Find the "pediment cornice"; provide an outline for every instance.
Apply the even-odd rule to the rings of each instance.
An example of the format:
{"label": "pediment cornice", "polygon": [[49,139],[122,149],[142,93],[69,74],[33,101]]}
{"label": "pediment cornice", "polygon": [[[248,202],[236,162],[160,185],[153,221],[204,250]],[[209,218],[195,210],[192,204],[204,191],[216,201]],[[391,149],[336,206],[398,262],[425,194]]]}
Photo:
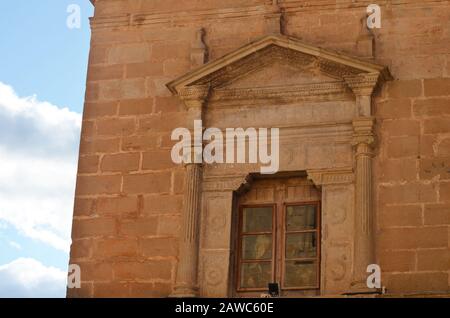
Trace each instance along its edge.
{"label": "pediment cornice", "polygon": [[[305,44],[297,39],[281,35],[270,35],[242,47],[214,61],[208,63],[183,75],[166,85],[171,92],[178,95],[183,94],[187,87],[196,86],[201,87],[208,86],[216,97],[220,96],[224,98],[255,98],[269,96],[277,97],[281,94],[296,95],[300,96],[339,92],[343,93],[350,88],[356,94],[361,93],[362,88],[372,92],[377,84],[392,79],[387,67],[346,55]],[[312,69],[329,77],[330,81],[322,83],[303,84],[298,86],[276,87],[235,88],[231,89],[228,86],[242,78],[271,65],[277,61],[286,63],[298,69],[300,73],[304,70],[306,72]]]}

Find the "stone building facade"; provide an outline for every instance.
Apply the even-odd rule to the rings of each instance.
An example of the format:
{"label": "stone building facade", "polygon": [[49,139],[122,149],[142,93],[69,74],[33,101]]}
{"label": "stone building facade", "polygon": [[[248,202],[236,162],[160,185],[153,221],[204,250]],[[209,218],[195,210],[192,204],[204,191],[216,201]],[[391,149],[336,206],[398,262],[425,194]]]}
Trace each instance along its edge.
{"label": "stone building facade", "polygon": [[[415,295],[450,295],[449,231],[450,197],[450,1],[431,0],[379,0],[381,28],[367,29],[367,7],[374,1],[290,0],[95,0],[95,14],[91,21],[92,35],[74,211],[70,263],[81,266],[81,289],[68,289],[68,297],[207,297],[258,296],[266,291],[268,282],[278,282],[283,296],[339,296],[381,292],[366,286],[368,264],[378,264],[381,269],[381,285],[387,290],[384,296]],[[171,133],[177,127],[193,128],[194,120],[203,120],[204,127],[230,128],[279,127],[280,169],[276,175],[260,175],[258,164],[175,164],[171,158]]]}

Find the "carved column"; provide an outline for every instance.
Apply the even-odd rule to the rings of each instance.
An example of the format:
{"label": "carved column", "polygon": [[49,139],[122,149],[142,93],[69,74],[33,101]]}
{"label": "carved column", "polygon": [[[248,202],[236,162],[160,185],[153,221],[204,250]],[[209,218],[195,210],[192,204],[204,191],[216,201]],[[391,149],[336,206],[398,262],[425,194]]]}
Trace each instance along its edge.
{"label": "carved column", "polygon": [[353,124],[354,129],[353,144],[355,148],[356,174],[355,183],[355,226],[354,241],[353,288],[358,289],[367,289],[366,282],[367,274],[366,269],[369,264],[373,264],[375,259],[374,250],[373,223],[372,172],[373,145],[375,140],[373,134],[374,118],[370,117],[362,117],[354,119]]}
{"label": "carved column", "polygon": [[[202,171],[202,140],[196,140],[191,150],[191,160],[185,164],[186,173],[185,180],[185,189],[182,220],[182,231],[180,239],[179,252],[179,259],[177,267],[176,279],[172,295],[172,297],[198,297],[199,293],[198,280],[199,235],[199,221],[201,210],[201,193]],[[208,95],[209,87],[205,86],[191,86],[178,93],[185,103],[189,113],[188,118],[194,120],[202,120],[203,111],[202,110]]]}
{"label": "carved column", "polygon": [[200,212],[200,192],[202,172],[201,164],[187,164],[186,169],[186,183],[183,212],[182,227],[182,237],[181,235],[176,281],[172,296],[177,297],[198,297],[198,285],[197,272],[198,266],[199,224],[198,224]]}
{"label": "carved column", "polygon": [[367,275],[366,269],[368,265],[373,264],[375,259],[373,228],[373,193],[372,166],[373,150],[375,139],[373,130],[375,121],[374,117],[371,116],[372,112],[371,106],[372,95],[380,77],[379,73],[368,73],[345,78],[346,82],[356,95],[356,115],[353,121],[353,135],[352,144],[355,149],[355,198],[354,243],[353,276],[351,289],[355,292],[368,290],[366,283]]}

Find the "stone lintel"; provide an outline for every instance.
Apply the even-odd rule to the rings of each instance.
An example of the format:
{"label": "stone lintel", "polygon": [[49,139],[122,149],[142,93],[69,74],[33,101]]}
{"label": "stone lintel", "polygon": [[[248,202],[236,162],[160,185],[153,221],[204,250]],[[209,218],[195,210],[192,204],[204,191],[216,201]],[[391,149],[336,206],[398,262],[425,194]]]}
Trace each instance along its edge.
{"label": "stone lintel", "polygon": [[346,184],[354,182],[354,174],[352,168],[338,168],[336,169],[319,169],[307,170],[307,175],[310,180],[317,186],[336,184]]}

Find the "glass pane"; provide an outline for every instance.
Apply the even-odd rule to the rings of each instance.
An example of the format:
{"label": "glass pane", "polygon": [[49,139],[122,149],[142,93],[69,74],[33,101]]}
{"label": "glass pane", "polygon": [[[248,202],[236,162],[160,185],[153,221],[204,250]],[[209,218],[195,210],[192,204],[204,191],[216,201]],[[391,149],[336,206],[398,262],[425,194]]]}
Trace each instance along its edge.
{"label": "glass pane", "polygon": [[269,282],[271,282],[271,274],[272,266],[270,262],[266,262],[262,263],[245,263],[241,264],[241,288],[267,288]]}
{"label": "glass pane", "polygon": [[272,207],[260,207],[258,208],[247,208],[243,209],[243,232],[272,232]]}
{"label": "glass pane", "polygon": [[244,236],[242,239],[242,254],[244,260],[267,259],[272,259],[272,235],[251,235],[249,236]]}
{"label": "glass pane", "polygon": [[317,267],[315,261],[286,261],[285,266],[285,270],[284,287],[315,287],[317,284]]}
{"label": "glass pane", "polygon": [[312,258],[316,257],[317,253],[316,233],[298,233],[294,234],[286,234],[286,255],[285,255],[287,259],[298,258]]}
{"label": "glass pane", "polygon": [[312,205],[303,205],[301,206],[288,206],[286,212],[286,225],[287,231],[295,231],[315,229],[317,227],[316,220],[316,206]]}

